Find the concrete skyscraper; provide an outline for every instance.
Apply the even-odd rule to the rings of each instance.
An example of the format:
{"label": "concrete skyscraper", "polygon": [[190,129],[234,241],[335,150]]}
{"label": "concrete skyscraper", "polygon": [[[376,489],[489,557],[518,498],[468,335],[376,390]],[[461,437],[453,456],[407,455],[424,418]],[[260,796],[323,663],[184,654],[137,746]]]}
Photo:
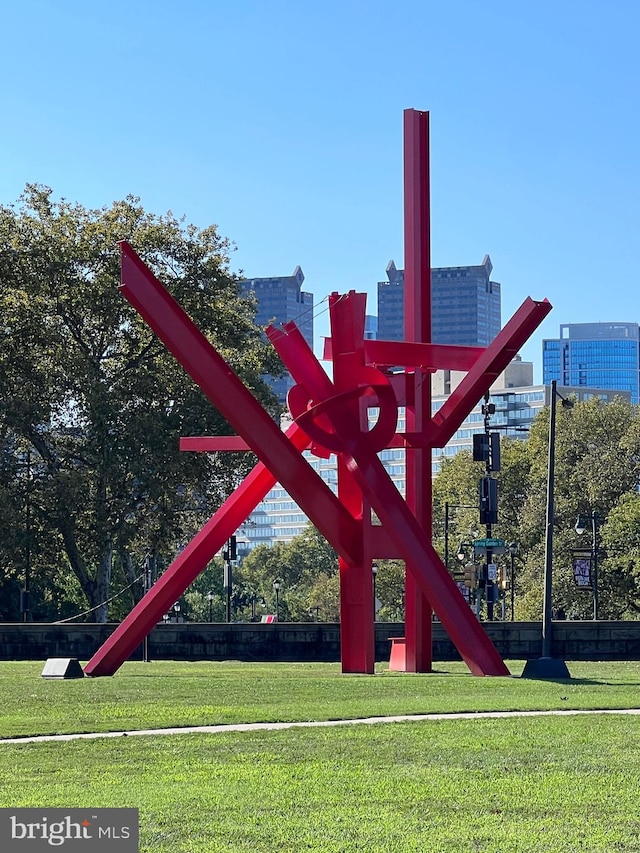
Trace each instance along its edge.
{"label": "concrete skyscraper", "polygon": [[[492,264],[487,254],[480,265],[437,268],[431,270],[432,343],[466,346],[487,346],[501,329],[501,285],[491,280]],[[378,282],[378,337],[382,340],[402,340],[404,336],[404,270],[398,270],[391,260],[386,269],[388,281]]]}
{"label": "concrete skyscraper", "polygon": [[[259,303],[255,323],[264,327],[270,324],[277,326],[289,321],[294,321],[311,348],[313,348],[314,327],[313,322],[313,294],[302,290],[304,275],[300,266],[297,266],[291,276],[251,278],[241,281],[240,285],[246,293],[254,293]],[[288,373],[285,377],[271,380],[271,384],[280,401],[284,402],[289,388],[294,384]]]}

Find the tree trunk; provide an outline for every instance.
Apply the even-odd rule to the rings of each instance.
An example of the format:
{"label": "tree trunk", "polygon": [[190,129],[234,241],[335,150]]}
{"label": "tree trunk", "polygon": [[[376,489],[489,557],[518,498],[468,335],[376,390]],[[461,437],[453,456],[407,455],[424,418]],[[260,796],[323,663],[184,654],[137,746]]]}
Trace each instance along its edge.
{"label": "tree trunk", "polygon": [[95,583],[92,592],[91,608],[94,608],[92,621],[100,623],[106,623],[108,616],[108,601],[110,594],[110,589],[112,569],[113,551],[113,546],[109,543],[106,547],[97,569]]}
{"label": "tree trunk", "polygon": [[131,594],[134,605],[141,600],[145,591],[144,565],[141,566],[134,564],[131,554],[127,549],[121,549],[120,554],[120,559],[125,577],[129,585],[131,585]]}

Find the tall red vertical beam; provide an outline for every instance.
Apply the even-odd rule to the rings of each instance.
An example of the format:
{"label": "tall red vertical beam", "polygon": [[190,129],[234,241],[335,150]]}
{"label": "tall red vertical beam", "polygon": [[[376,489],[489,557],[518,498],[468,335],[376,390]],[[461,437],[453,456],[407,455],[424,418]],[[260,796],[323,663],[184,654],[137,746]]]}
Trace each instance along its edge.
{"label": "tall red vertical beam", "polygon": [[[410,342],[431,343],[431,286],[430,219],[429,132],[429,113],[408,109],[404,113],[404,322],[405,340]],[[406,672],[429,672],[432,668],[432,608],[418,585],[412,572],[406,572],[405,601]],[[430,540],[432,533],[432,486],[431,447],[406,450],[406,499],[420,526]],[[413,375],[414,399],[406,409],[406,430],[422,433],[431,417],[431,390],[430,375],[417,367]]]}
{"label": "tall red vertical beam", "polygon": [[[362,555],[362,560],[352,564],[339,557],[340,589],[341,657],[343,672],[373,674],[375,666],[374,612],[371,549],[371,506],[356,481],[347,471],[347,464],[342,455],[338,453],[338,495],[341,502],[353,517],[361,520],[361,540],[358,544]],[[350,390],[353,386],[353,380],[364,365],[364,334],[366,297],[362,294],[351,293],[345,298],[333,293],[329,300],[333,349],[333,382],[338,393]],[[358,399],[343,404],[351,409],[351,419],[366,418]],[[353,310],[338,310],[346,304],[354,305]],[[360,424],[366,432],[366,424]]]}

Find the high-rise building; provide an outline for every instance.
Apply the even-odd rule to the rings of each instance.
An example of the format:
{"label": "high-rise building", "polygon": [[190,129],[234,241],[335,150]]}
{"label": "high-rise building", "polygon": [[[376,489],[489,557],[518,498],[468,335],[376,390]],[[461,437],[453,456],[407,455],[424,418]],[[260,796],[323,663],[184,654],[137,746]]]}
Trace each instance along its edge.
{"label": "high-rise building", "polygon": [[378,317],[375,315],[365,315],[365,323],[364,340],[376,340],[378,336]]}
{"label": "high-rise building", "polygon": [[564,324],[560,326],[560,338],[543,340],[543,381],[546,385],[555,379],[559,385],[571,388],[592,387],[630,393],[631,403],[640,403],[640,326],[636,323],[621,322],[617,323],[597,322],[596,323]]}
{"label": "high-rise building", "polygon": [[[501,285],[491,280],[492,262],[487,254],[480,265],[437,268],[431,269],[431,295],[432,343],[466,346],[487,346],[501,329]],[[404,340],[404,270],[398,270],[391,260],[386,269],[388,281],[378,282],[378,337],[382,340]]]}
{"label": "high-rise building", "polygon": [[[313,294],[302,290],[304,275],[300,266],[297,266],[291,276],[251,278],[241,281],[240,286],[247,293],[254,293],[259,303],[255,322],[262,327],[272,324],[276,327],[286,322],[294,321],[310,347],[313,348]],[[294,384],[292,379],[288,374],[284,377],[271,379],[271,384],[280,401],[284,402],[289,388]]]}

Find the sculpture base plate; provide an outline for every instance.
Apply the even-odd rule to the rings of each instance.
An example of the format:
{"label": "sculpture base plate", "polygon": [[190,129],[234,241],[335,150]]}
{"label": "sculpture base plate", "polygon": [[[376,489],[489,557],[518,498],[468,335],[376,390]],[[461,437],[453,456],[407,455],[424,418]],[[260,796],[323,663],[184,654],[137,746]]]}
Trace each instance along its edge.
{"label": "sculpture base plate", "polygon": [[521,678],[560,680],[571,679],[571,676],[564,660],[547,657],[542,657],[537,659],[533,659],[526,661]]}
{"label": "sculpture base plate", "polygon": [[42,678],[71,679],[84,677],[84,672],[77,658],[49,658],[45,663],[41,676]]}

